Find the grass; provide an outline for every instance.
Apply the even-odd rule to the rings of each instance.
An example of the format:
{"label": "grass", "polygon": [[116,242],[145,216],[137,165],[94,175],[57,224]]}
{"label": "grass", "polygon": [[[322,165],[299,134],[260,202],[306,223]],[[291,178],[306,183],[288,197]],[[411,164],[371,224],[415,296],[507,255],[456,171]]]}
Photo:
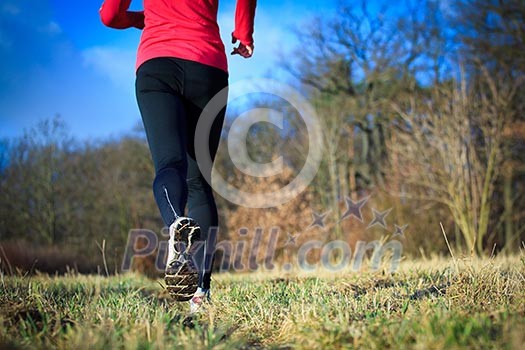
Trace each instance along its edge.
{"label": "grass", "polygon": [[2,277],[0,289],[0,348],[116,349],[292,348],[305,349],[335,349],[350,348],[373,349],[391,348],[424,349],[464,348],[481,349],[521,349],[525,343],[525,259],[521,257],[459,261],[459,272],[451,261],[436,259],[424,262],[402,262],[399,271],[392,276],[377,272],[354,273],[350,272],[331,273],[323,272],[288,274],[280,272],[241,274],[222,274],[214,276],[213,302],[206,313],[191,322],[185,320],[187,305],[172,302],[159,282],[137,275],[125,275],[109,277],[68,275],[61,277],[40,276],[28,277]]}

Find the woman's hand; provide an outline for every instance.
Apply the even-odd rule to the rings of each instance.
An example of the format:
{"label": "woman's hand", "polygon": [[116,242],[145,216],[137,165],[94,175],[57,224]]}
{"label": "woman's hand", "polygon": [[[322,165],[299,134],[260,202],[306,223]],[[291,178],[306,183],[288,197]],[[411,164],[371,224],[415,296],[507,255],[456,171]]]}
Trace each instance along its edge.
{"label": "woman's hand", "polygon": [[[232,50],[231,55],[239,54],[240,55],[245,58],[249,58],[253,55],[254,45],[245,45],[241,42],[240,41],[238,47],[234,47],[233,52]],[[235,44],[238,40],[232,33],[232,44]]]}

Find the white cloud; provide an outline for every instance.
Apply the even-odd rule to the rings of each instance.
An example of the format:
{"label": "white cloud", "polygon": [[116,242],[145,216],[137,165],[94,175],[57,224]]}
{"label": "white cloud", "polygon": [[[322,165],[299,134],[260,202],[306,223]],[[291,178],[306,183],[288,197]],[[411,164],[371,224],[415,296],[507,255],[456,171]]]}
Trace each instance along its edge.
{"label": "white cloud", "polygon": [[99,73],[109,78],[116,86],[129,88],[133,84],[134,78],[134,72],[136,55],[135,51],[111,47],[101,47],[99,46],[86,49],[82,51],[83,62],[85,66],[92,68]]}
{"label": "white cloud", "polygon": [[20,8],[15,5],[11,3],[6,3],[2,5],[1,12],[2,12],[9,15],[17,15],[21,12]]}
{"label": "white cloud", "polygon": [[39,30],[42,32],[52,35],[54,35],[62,33],[62,30],[60,26],[57,22],[53,21],[49,21],[46,25],[40,27]]}

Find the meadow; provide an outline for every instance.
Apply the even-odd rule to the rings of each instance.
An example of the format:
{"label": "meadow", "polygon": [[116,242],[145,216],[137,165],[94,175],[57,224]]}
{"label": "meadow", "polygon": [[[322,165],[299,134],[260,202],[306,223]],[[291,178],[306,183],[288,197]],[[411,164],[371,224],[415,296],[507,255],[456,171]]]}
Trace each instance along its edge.
{"label": "meadow", "polygon": [[[213,171],[225,181],[215,188],[219,216],[218,247],[238,271],[263,261],[256,272],[218,273],[213,276],[212,300],[198,317],[188,318],[188,304],[176,304],[165,291],[154,254],[166,251],[166,231],[152,192],[155,170],[139,108],[129,115],[128,85],[116,84],[115,96],[104,93],[124,66],[128,51],[98,42],[95,31],[78,18],[78,0],[71,9],[71,25],[51,13],[63,13],[68,6],[35,5],[36,1],[2,1],[0,15],[10,29],[8,34],[0,20],[0,50],[9,70],[0,72],[0,194],[0,349],[525,349],[525,12],[525,0],[403,1],[342,0],[328,12],[329,1],[259,1],[255,33],[256,57],[272,64],[267,74],[232,64],[231,93]],[[354,251],[354,262],[376,246],[373,242],[386,243],[404,257],[394,274],[384,266],[373,272],[367,260],[359,271],[303,271],[286,263],[297,257],[318,256],[301,248],[341,248],[344,256]],[[95,75],[87,77],[71,58],[79,58]],[[83,84],[66,84],[74,68]],[[151,233],[143,240],[130,240],[139,229]],[[14,131],[35,118],[45,118],[31,128]],[[145,246],[151,254],[131,262],[130,247],[137,259]],[[94,52],[101,65],[85,59]],[[238,97],[233,88],[236,82],[243,82]],[[127,120],[110,134],[109,126]],[[281,266],[268,272],[266,262]],[[78,92],[81,100],[64,98]],[[246,73],[251,83],[236,78]],[[255,124],[236,123],[242,117]],[[28,107],[38,114],[20,113]],[[96,17],[99,0],[90,13]],[[236,191],[240,198],[227,198]]]}
{"label": "meadow", "polygon": [[384,270],[355,272],[350,271],[334,273],[319,270],[311,272],[262,271],[250,273],[221,273],[214,276],[212,301],[207,306],[206,311],[193,319],[187,318],[187,303],[173,303],[162,285],[162,280],[156,280],[132,273],[107,277],[98,275],[85,276],[71,272],[63,276],[35,275],[2,276],[0,290],[0,349],[7,349],[233,349],[344,349],[348,348],[371,349],[397,348],[410,349],[522,349],[525,342],[525,258],[523,254],[510,257],[447,259],[442,258],[414,261],[404,260],[395,274],[386,274]]}

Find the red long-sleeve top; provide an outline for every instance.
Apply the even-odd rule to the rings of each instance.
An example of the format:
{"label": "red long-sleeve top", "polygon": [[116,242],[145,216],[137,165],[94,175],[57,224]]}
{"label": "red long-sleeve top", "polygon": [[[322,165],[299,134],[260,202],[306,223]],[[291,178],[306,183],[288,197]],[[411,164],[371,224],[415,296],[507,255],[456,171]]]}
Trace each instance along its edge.
{"label": "red long-sleeve top", "polygon": [[[119,29],[135,27],[143,30],[137,53],[136,70],[143,62],[156,57],[176,57],[190,60],[216,67],[225,71],[228,70],[224,44],[221,39],[217,22],[218,0],[144,0],[144,11],[134,12],[128,10],[132,0],[105,0],[100,9],[101,20],[107,26]],[[231,35],[247,46],[253,44],[253,34],[256,0],[237,0],[235,16],[235,29]]]}

